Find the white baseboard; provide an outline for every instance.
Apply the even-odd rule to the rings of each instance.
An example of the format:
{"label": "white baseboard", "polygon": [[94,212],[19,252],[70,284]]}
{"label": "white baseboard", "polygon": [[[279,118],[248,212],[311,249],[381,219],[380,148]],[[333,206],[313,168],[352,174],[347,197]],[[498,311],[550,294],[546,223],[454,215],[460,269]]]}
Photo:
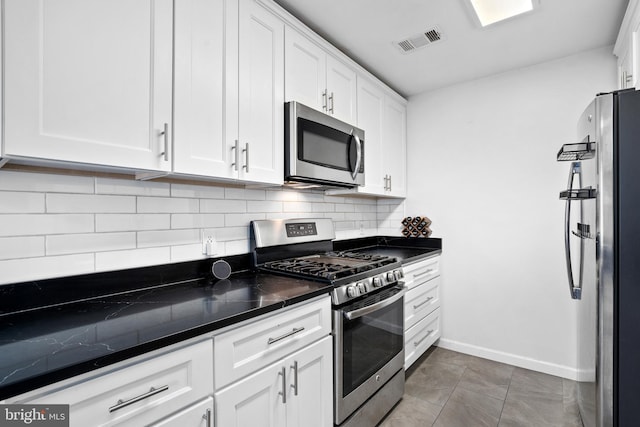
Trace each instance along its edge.
{"label": "white baseboard", "polygon": [[469,344],[441,338],[435,345],[442,348],[483,358],[515,366],[540,372],[577,381],[587,381],[590,375],[586,372],[572,367],[555,364],[525,357],[518,355],[494,350]]}

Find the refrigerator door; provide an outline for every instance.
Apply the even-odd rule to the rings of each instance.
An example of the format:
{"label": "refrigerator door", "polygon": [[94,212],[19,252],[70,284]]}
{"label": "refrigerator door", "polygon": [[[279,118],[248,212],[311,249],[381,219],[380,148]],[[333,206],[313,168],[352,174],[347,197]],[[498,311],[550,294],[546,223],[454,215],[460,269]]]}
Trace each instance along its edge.
{"label": "refrigerator door", "polygon": [[[578,254],[580,264],[573,262],[574,267],[580,265],[582,272],[580,282],[582,286],[581,293],[581,300],[577,302],[577,361],[578,375],[577,398],[584,427],[596,427],[596,361],[598,316],[597,309],[598,290],[597,284],[596,241],[596,198],[587,200],[576,200],[571,202],[579,206],[579,214],[572,215],[569,226],[572,252]],[[586,141],[596,141],[596,158],[580,161],[581,181],[581,188],[597,188],[597,157],[599,153],[597,134],[596,100],[594,100],[583,113],[578,123],[578,139]]]}

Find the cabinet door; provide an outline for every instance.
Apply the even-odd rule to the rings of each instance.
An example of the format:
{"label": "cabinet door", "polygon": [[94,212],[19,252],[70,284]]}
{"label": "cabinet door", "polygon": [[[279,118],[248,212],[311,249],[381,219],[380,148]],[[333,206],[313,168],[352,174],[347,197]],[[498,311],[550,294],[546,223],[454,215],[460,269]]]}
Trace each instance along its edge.
{"label": "cabinet door", "polygon": [[382,151],[384,167],[387,170],[390,177],[388,194],[393,196],[402,197],[406,196],[406,106],[400,103],[387,96],[385,99],[385,106],[383,128],[383,136]]}
{"label": "cabinet door", "polygon": [[288,374],[287,421],[287,427],[328,427],[333,426],[333,387],[332,342],[331,337],[327,337],[320,341],[287,358],[286,365]]}
{"label": "cabinet door", "polygon": [[321,111],[327,112],[326,75],[326,53],[318,46],[292,28],[286,26],[285,35],[285,100],[298,102]]}
{"label": "cabinet door", "polygon": [[[170,170],[172,67],[172,0],[67,0],[49,1],[27,0],[5,0],[4,5],[4,23],[5,153],[9,156],[20,156],[152,170]],[[170,132],[163,133],[166,124]]]}
{"label": "cabinet door", "polygon": [[232,147],[237,137],[237,101],[237,17],[238,7],[237,0],[184,0],[175,3],[174,128],[174,172],[235,179],[239,173],[235,168]]}
{"label": "cabinet door", "polygon": [[253,0],[240,0],[239,23],[239,153],[241,167],[239,173],[240,179],[256,182],[282,184],[284,175],[284,22]]}
{"label": "cabinet door", "polygon": [[385,184],[383,168],[383,159],[381,151],[382,137],[382,127],[384,112],[384,93],[374,84],[365,79],[359,78],[357,84],[358,88],[357,95],[357,126],[365,131],[364,145],[365,177],[365,187],[358,190],[365,193],[379,194],[383,194]]}
{"label": "cabinet door", "polygon": [[215,394],[215,425],[227,427],[280,427],[285,426],[286,421],[285,404],[282,393],[286,393],[287,384],[283,382],[283,373],[286,377],[286,369],[283,363],[276,363],[244,379],[239,381]]}
{"label": "cabinet door", "polygon": [[151,425],[151,427],[213,427],[213,399],[210,397],[200,403],[192,406],[172,416]]}
{"label": "cabinet door", "polygon": [[348,123],[356,123],[356,99],[357,87],[356,72],[340,61],[328,54],[327,59],[327,108],[329,112],[337,118]]}

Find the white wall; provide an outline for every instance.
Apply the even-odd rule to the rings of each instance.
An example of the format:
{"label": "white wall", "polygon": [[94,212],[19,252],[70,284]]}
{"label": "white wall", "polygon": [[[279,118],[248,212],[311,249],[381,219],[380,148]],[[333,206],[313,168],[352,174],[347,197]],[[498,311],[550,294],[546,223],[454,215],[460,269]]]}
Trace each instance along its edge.
{"label": "white wall", "polygon": [[616,84],[616,64],[610,48],[603,48],[526,68],[421,94],[410,99],[408,109],[408,182],[407,215],[424,213],[431,218],[434,237],[443,237],[443,333],[440,346],[570,378],[576,377],[575,302],[569,298],[563,250],[563,203],[558,198],[558,192],[566,186],[568,164],[555,162],[556,154],[561,144],[576,141],[576,123],[580,114],[596,93],[614,89]]}
{"label": "white wall", "polygon": [[398,231],[403,212],[403,201],[380,201],[364,198],[326,196],[320,192],[284,190],[280,188],[252,189],[226,185],[187,185],[177,182],[157,182],[62,174],[37,173],[0,169],[0,284],[198,259],[202,258],[201,230],[211,233],[218,239],[218,256],[248,253],[249,222],[254,219],[324,217],[333,219],[337,238],[349,238]]}

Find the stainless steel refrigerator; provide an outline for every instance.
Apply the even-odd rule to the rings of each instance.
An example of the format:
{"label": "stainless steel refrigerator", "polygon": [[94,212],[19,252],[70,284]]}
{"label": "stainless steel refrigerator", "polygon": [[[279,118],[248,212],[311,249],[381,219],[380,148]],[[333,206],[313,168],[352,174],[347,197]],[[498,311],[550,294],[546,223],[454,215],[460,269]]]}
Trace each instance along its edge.
{"label": "stainless steel refrigerator", "polygon": [[577,388],[577,398],[584,427],[623,427],[640,425],[640,91],[627,90],[598,95],[585,110],[578,122],[578,142],[564,145],[557,156],[559,161],[571,161],[567,188],[559,194],[565,202],[565,246],[570,297],[577,300],[577,363],[579,380]]}

